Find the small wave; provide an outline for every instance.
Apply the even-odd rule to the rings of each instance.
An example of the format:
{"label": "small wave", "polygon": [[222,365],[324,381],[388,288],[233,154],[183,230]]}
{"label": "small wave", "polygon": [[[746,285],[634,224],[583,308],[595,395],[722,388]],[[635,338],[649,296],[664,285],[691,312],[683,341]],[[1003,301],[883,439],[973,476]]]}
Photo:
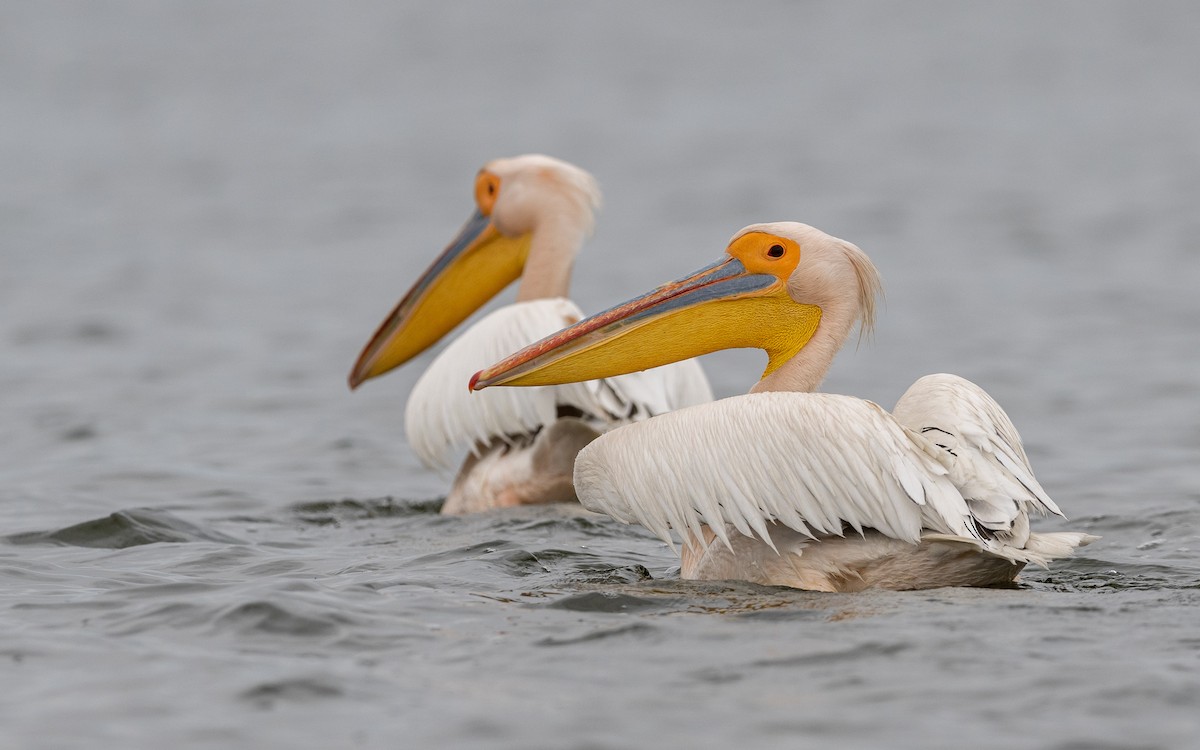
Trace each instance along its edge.
{"label": "small wave", "polygon": [[1142,528],[1163,529],[1173,529],[1183,525],[1190,525],[1195,516],[1194,510],[1190,508],[1165,508],[1161,509],[1147,509],[1136,514],[1096,514],[1088,516],[1073,516],[1071,521],[1086,528],[1091,532],[1102,534],[1106,532],[1124,531]]}
{"label": "small wave", "polygon": [[260,551],[247,545],[237,545],[206,551],[202,554],[182,560],[177,561],[170,565],[170,569],[175,572],[189,575],[198,574],[204,576],[210,575],[212,571],[229,569],[260,558]]}
{"label": "small wave", "polygon": [[421,500],[398,500],[390,496],[360,500],[349,498],[334,500],[307,502],[291,506],[292,513],[306,523],[317,525],[333,525],[366,519],[403,517],[436,514],[440,512],[444,498]]}
{"label": "small wave", "polygon": [[70,428],[60,433],[60,439],[64,442],[76,442],[90,440],[97,437],[97,431],[95,427],[89,424],[81,424]]}
{"label": "small wave", "polygon": [[763,609],[746,612],[735,615],[738,619],[748,619],[762,621],[786,621],[811,620],[824,620],[829,619],[829,612],[819,609],[773,608],[775,609]]}
{"label": "small wave", "polygon": [[869,642],[850,648],[751,661],[743,665],[707,666],[689,673],[689,678],[701,682],[712,684],[722,684],[740,681],[748,675],[759,673],[764,669],[782,668],[789,669],[808,667],[838,665],[865,659],[875,660],[893,656],[909,649],[910,644]]}
{"label": "small wave", "polygon": [[559,638],[555,637],[547,637],[534,642],[539,646],[560,646],[573,645],[615,638],[620,638],[632,636],[642,638],[657,634],[657,628],[644,623],[632,623],[619,627],[594,630],[575,636]]}
{"label": "small wave", "polygon": [[423,567],[474,560],[501,551],[508,551],[516,548],[510,543],[504,539],[485,541],[425,555],[414,558],[405,563],[405,567]]}
{"label": "small wave", "polygon": [[1185,589],[1200,589],[1200,570],[1178,566],[1170,566],[1158,563],[1142,563],[1120,562],[1080,556],[1058,562],[1049,570],[1027,570],[1020,579],[1022,586],[1045,587],[1061,591],[1092,591],[1096,592],[1136,590]]}
{"label": "small wave", "polygon": [[145,632],[151,632],[166,626],[181,628],[190,627],[201,621],[207,614],[205,608],[198,604],[177,601],[164,604],[156,604],[132,614],[113,618],[110,630],[113,634],[124,637]]}
{"label": "small wave", "polygon": [[521,549],[515,549],[496,553],[494,558],[488,561],[493,567],[514,576],[523,577],[535,574],[551,572],[534,553]]}
{"label": "small wave", "polygon": [[417,557],[402,564],[405,569],[451,568],[466,565],[483,565],[490,571],[514,578],[526,578],[536,575],[550,575],[557,584],[592,585],[615,584],[630,584],[652,579],[650,571],[642,564],[616,564],[590,551],[555,548],[533,549],[502,539],[493,539]]}
{"label": "small wave", "polygon": [[227,629],[246,635],[281,635],[303,637],[321,637],[333,635],[349,620],[337,614],[316,615],[299,613],[279,604],[269,601],[252,601],[232,607],[216,618],[216,624],[219,629]]}
{"label": "small wave", "polygon": [[785,667],[790,668],[803,666],[826,665],[892,656],[911,648],[911,644],[903,643],[885,643],[870,642],[843,649],[752,661],[749,666],[756,668]]}
{"label": "small wave", "polygon": [[645,566],[638,564],[616,566],[600,563],[595,564],[580,564],[573,567],[568,573],[566,577],[567,582],[578,584],[606,585],[621,584],[631,584],[653,580],[653,576]]}
{"label": "small wave", "polygon": [[640,581],[624,587],[625,591],[639,597],[652,598],[661,601],[664,612],[710,616],[715,615],[762,621],[842,620],[876,615],[880,605],[876,596],[868,592],[850,595],[834,595],[779,586],[766,586],[744,581],[699,581],[674,578],[661,578]]}
{"label": "small wave", "polygon": [[240,544],[241,540],[199,526],[161,509],[139,508],[119,511],[102,518],[87,521],[51,531],[24,532],[3,537],[6,542],[17,545],[55,544],[69,546],[118,549],[157,543],[181,543],[203,541]]}
{"label": "small wave", "polygon": [[269,709],[281,702],[294,703],[341,697],[346,693],[340,686],[329,681],[318,678],[294,678],[262,683],[244,691],[238,696],[241,700],[251,703],[260,708]]}
{"label": "small wave", "polygon": [[606,591],[594,591],[566,596],[543,606],[550,609],[559,609],[582,612],[619,613],[641,612],[661,609],[665,606],[663,601]]}
{"label": "small wave", "polygon": [[490,540],[421,556],[406,562],[403,568],[448,568],[452,566],[471,565],[483,565],[489,570],[517,578],[526,578],[530,576],[550,573],[551,570],[539,555],[505,540]]}
{"label": "small wave", "polygon": [[549,572],[554,572],[562,576],[563,582],[578,584],[604,584],[633,583],[653,579],[651,573],[645,566],[638,563],[626,564],[616,564],[603,556],[587,551],[552,548],[534,550],[531,554]]}
{"label": "small wave", "polygon": [[490,526],[495,529],[503,529],[514,533],[577,534],[588,537],[619,538],[627,538],[632,535],[649,534],[638,527],[619,523],[606,516],[589,512],[576,505],[565,504],[531,507],[530,512],[536,512],[540,515],[531,518],[517,513],[511,513],[506,517],[497,517]]}

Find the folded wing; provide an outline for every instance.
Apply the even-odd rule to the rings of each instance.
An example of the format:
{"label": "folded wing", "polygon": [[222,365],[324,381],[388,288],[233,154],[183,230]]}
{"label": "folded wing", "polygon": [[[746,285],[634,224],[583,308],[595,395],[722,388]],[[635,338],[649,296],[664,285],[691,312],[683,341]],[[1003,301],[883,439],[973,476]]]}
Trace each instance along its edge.
{"label": "folded wing", "polygon": [[896,420],[912,431],[944,452],[949,476],[965,499],[976,521],[1004,543],[1023,548],[1029,540],[1028,512],[1063,514],[1034,476],[1016,429],[1003,409],[982,388],[961,377],[947,374],[924,376],[914,383],[897,403],[892,413]]}
{"label": "folded wing", "polygon": [[911,433],[874,403],[844,396],[806,393],[761,393],[740,396],[681,410],[610,432],[584,448],[576,462],[575,485],[584,506],[624,521],[642,524],[670,542],[670,528],[699,539],[705,524],[728,544],[726,525],[770,543],[770,524],[779,523],[809,536],[842,535],[845,529],[875,528],[888,536],[916,543],[926,530],[984,542],[965,501],[951,480],[941,450],[927,441],[913,441]]}

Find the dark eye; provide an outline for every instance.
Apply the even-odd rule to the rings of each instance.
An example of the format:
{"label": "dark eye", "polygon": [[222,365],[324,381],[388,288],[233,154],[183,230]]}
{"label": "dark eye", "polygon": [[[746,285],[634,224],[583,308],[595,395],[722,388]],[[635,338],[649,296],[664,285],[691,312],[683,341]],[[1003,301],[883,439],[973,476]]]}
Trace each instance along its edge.
{"label": "dark eye", "polygon": [[767,250],[767,255],[772,258],[780,258],[784,256],[785,250],[783,246],[778,244],[774,244]]}
{"label": "dark eye", "polygon": [[495,186],[493,182],[488,182],[487,187],[487,191],[489,196],[494,195],[495,193]]}

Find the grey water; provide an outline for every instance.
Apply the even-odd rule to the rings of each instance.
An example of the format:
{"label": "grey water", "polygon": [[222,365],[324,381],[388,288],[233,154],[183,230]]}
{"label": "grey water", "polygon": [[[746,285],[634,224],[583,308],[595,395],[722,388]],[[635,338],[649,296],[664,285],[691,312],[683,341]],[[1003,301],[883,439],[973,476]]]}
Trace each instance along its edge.
{"label": "grey water", "polygon": [[[0,7],[0,740],[2,748],[498,747],[1191,748],[1200,744],[1200,30],[1200,5],[1184,2],[341,3],[6,3]],[[344,377],[374,327],[470,212],[473,173],[490,157],[547,152],[591,169],[605,190],[605,210],[575,269],[574,299],[593,312],[718,259],[730,234],[752,221],[801,220],[861,245],[883,271],[887,298],[874,336],[843,351],[823,388],[890,404],[922,373],[953,371],[984,385],[1013,416],[1041,481],[1072,520],[1042,519],[1041,530],[1081,529],[1104,537],[1072,560],[1025,574],[1018,589],[828,595],[742,584],[680,582],[672,551],[643,530],[562,506],[449,519],[436,512],[450,479],[422,468],[404,442],[403,403],[430,355],[351,394]],[[745,392],[761,370],[761,352],[730,352],[704,359],[718,396]]]}

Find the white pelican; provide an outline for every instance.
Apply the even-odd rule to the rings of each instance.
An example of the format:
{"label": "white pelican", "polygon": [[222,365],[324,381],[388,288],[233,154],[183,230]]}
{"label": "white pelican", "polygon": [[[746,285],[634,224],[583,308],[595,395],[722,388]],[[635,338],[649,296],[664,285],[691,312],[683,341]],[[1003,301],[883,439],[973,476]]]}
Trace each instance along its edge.
{"label": "white pelican", "polygon": [[767,369],[750,394],[683,409],[611,431],[586,447],[577,458],[574,483],[584,507],[646,526],[671,544],[670,528],[684,537],[680,575],[688,579],[735,579],[821,591],[856,591],[866,588],[915,589],[948,586],[989,586],[1010,583],[1027,563],[1043,565],[1096,538],[1080,532],[1032,533],[1029,512],[1062,514],[1035,479],[1015,428],[1001,407],[979,387],[955,375],[930,375],[915,382],[889,414],[872,402],[840,395],[813,393],[856,322],[869,331],[880,283],[876,268],[859,248],[808,226],[791,222],[752,225],[735,234],[722,261],[579,323],[476,374],[471,387],[560,383],[627,372],[727,348],[756,346],[769,354]]}
{"label": "white pelican", "polygon": [[571,471],[577,451],[602,431],[620,423],[711,400],[711,390],[697,362],[684,362],[652,372],[561,387],[473,394],[465,387],[473,372],[507,354],[584,317],[567,295],[574,256],[591,230],[600,195],[594,179],[586,171],[567,163],[540,154],[490,161],[474,180],[477,210],[446,249],[407,292],[364,349],[349,376],[350,388],[395,368],[431,346],[520,276],[517,303],[497,309],[458,336],[434,361],[412,389],[404,420],[409,443],[426,466],[448,470],[455,450],[471,449],[443,506],[443,513],[463,513],[514,505],[575,500]]}

